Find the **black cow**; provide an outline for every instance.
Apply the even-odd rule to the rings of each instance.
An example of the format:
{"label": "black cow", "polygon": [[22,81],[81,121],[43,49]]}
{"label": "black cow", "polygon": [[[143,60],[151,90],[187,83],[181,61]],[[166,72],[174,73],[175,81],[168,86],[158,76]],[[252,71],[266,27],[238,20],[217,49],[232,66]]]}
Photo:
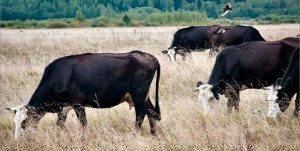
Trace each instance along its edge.
{"label": "black cow", "polygon": [[[282,77],[284,71],[287,67],[292,53],[295,48],[299,46],[300,38],[287,38],[282,40],[273,42],[267,42],[263,41],[243,43],[242,45],[226,47],[217,57],[211,74],[207,85],[198,81],[197,85],[199,92],[199,99],[205,102],[214,102],[219,99],[219,94],[224,95],[228,98],[227,106],[230,113],[234,106],[237,111],[239,108],[239,91],[249,88],[259,89],[270,85],[274,84],[277,78]],[[204,106],[206,111],[210,106]],[[207,103],[205,104],[211,105],[211,103]]]}
{"label": "black cow", "polygon": [[212,26],[190,26],[192,27],[183,28],[178,30],[174,35],[173,40],[171,45],[167,50],[163,50],[162,53],[167,54],[169,55],[170,60],[174,62],[176,59],[176,54],[179,54],[185,59],[187,53],[191,53],[193,51],[200,51],[204,49],[208,49],[209,47],[207,36],[207,31]]}
{"label": "black cow", "polygon": [[[149,120],[152,134],[155,134],[155,120],[161,120],[158,97],[158,93],[160,73],[160,65],[157,59],[152,55],[138,51],[134,51],[127,53],[119,53],[114,54],[110,53],[96,54],[89,53],[69,56],[57,59],[48,65],[45,70],[41,81],[27,105],[23,105],[13,108],[6,108],[17,112],[14,120],[16,128],[15,138],[17,138],[24,133],[25,128],[28,126],[28,122],[36,126],[41,118],[48,112],[58,113],[57,125],[64,128],[64,123],[67,117],[68,111],[73,108],[82,126],[86,127],[87,123],[85,109],[84,107],[101,108],[109,108],[117,105],[125,101],[129,103],[130,107],[134,106],[136,114],[136,128],[139,129],[146,114]],[[150,86],[156,71],[157,70],[155,104],[155,108],[152,104],[148,95]]]}
{"label": "black cow", "polygon": [[269,108],[268,116],[271,117],[277,117],[280,112],[284,112],[286,110],[290,103],[292,97],[296,94],[297,94],[295,102],[295,109],[293,115],[297,117],[299,113],[300,108],[299,89],[299,53],[300,49],[298,47],[293,53],[291,58],[287,69],[282,78],[283,79],[278,79],[275,85],[271,89],[269,94],[268,101],[270,101]]}
{"label": "black cow", "polygon": [[220,52],[219,51],[218,47],[223,46],[228,46],[239,45],[246,42],[257,41],[265,41],[265,40],[260,34],[258,30],[253,27],[249,26],[227,26],[213,25],[207,32],[208,39],[210,44],[211,48],[210,54],[216,53]]}

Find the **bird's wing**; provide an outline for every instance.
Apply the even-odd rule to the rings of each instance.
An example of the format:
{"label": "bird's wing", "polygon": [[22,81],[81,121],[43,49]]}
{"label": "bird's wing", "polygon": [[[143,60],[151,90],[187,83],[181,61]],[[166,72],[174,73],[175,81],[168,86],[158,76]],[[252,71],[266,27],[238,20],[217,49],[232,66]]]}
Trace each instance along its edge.
{"label": "bird's wing", "polygon": [[221,14],[221,16],[225,16],[229,11],[230,10],[226,10],[225,12]]}

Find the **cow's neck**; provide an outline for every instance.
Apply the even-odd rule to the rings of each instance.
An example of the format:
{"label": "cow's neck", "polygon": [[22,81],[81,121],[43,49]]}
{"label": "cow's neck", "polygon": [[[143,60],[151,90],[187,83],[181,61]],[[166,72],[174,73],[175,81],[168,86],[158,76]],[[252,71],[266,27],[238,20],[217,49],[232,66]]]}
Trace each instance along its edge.
{"label": "cow's neck", "polygon": [[28,101],[28,106],[34,107],[35,108],[41,110],[48,105],[49,105],[52,103],[48,100],[53,100],[55,99],[50,97],[52,96],[48,94],[50,92],[46,90],[45,90],[42,88],[37,88],[33,95],[32,96],[29,102]]}

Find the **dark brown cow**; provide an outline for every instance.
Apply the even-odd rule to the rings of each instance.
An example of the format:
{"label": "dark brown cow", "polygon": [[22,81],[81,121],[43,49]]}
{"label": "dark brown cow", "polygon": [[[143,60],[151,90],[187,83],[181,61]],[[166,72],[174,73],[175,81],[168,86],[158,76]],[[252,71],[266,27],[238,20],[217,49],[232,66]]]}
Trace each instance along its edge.
{"label": "dark brown cow", "polygon": [[209,45],[207,36],[207,32],[210,28],[212,26],[190,26],[190,27],[179,29],[174,35],[173,40],[170,47],[166,50],[161,51],[164,54],[168,54],[169,58],[172,62],[176,62],[176,55],[178,54],[182,56],[184,60],[186,56],[186,54],[189,54],[194,51],[201,51],[209,48]]}
{"label": "dark brown cow", "polygon": [[[160,65],[157,59],[152,55],[138,51],[133,51],[128,53],[122,53],[114,54],[110,53],[102,54],[93,54],[91,53],[69,56],[57,59],[48,65],[45,70],[43,76],[39,85],[32,96],[29,102],[25,105],[21,105],[14,108],[7,108],[16,112],[14,120],[16,128],[15,137],[16,138],[23,134],[29,123],[37,125],[40,119],[48,112],[58,113],[57,125],[64,128],[64,123],[67,117],[68,111],[73,108],[82,126],[87,126],[85,107],[102,108],[109,108],[117,105],[125,101],[134,106],[136,114],[136,128],[140,128],[146,114],[149,120],[152,134],[156,134],[155,127],[155,120],[161,120],[158,94],[160,71]],[[155,103],[155,108],[152,104],[148,95],[150,86],[156,71],[157,71]]]}
{"label": "dark brown cow", "polygon": [[291,58],[287,69],[282,78],[283,79],[278,79],[277,81],[270,91],[268,99],[269,102],[270,100],[268,116],[271,117],[277,117],[280,112],[284,112],[286,110],[290,103],[292,97],[296,94],[295,107],[295,109],[293,113],[294,116],[298,117],[299,112],[300,108],[300,101],[299,96],[300,92],[299,85],[299,56],[300,50],[298,47],[293,53]]}
{"label": "dark brown cow", "polygon": [[[228,98],[227,106],[230,113],[234,106],[237,111],[239,108],[239,91],[249,88],[258,89],[269,86],[275,83],[276,79],[283,76],[284,72],[288,65],[292,52],[299,46],[300,40],[299,38],[286,38],[280,41],[270,42],[261,41],[244,43],[244,44],[236,46],[231,46],[220,52],[217,57],[211,74],[208,81],[208,85],[198,81],[197,85],[199,92],[199,99],[208,105],[212,104],[207,102],[216,102],[219,98],[219,94],[224,95]],[[204,106],[206,111],[210,109],[210,106]]]}

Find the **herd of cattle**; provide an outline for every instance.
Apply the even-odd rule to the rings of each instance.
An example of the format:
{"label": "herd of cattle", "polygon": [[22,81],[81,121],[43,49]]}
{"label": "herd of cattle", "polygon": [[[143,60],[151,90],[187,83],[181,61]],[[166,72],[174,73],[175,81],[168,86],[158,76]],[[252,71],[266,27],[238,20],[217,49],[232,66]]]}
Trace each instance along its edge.
{"label": "herd of cattle", "polygon": [[[90,53],[68,56],[57,59],[51,63],[45,68],[43,76],[36,90],[27,104],[7,109],[15,112],[14,122],[15,124],[15,137],[16,139],[25,133],[25,129],[29,126],[36,127],[43,116],[48,112],[58,113],[57,125],[65,130],[65,121],[70,110],[74,109],[80,123],[84,128],[87,124],[86,115],[84,107],[103,108],[109,108],[117,105],[123,102],[127,102],[130,108],[135,107],[136,119],[135,127],[139,130],[146,115],[149,119],[151,134],[156,134],[156,121],[161,120],[160,108],[158,99],[160,72],[160,64],[156,57],[150,54],[139,51],[132,51],[127,53],[108,53],[94,54]],[[174,36],[171,46],[162,52],[168,55],[171,61],[176,61],[176,53],[184,57],[193,51],[201,51],[210,48],[210,54],[218,53],[213,69],[207,84],[198,81],[196,91],[199,91],[199,100],[203,102],[204,111],[208,112],[213,109],[213,105],[219,101],[219,95],[224,95],[228,99],[227,106],[230,113],[233,107],[239,111],[239,91],[252,88],[256,89],[267,88],[271,88],[268,101],[270,100],[268,117],[276,117],[280,112],[284,112],[290,103],[292,97],[296,94],[294,115],[298,116],[300,107],[299,92],[299,52],[300,38],[287,38],[277,41],[266,41],[260,34],[258,30],[250,26],[223,26],[215,25],[213,26],[203,26],[183,28],[177,31]],[[152,104],[149,95],[149,90],[156,71],[156,84],[155,105]],[[221,46],[226,48],[219,52]]]}

